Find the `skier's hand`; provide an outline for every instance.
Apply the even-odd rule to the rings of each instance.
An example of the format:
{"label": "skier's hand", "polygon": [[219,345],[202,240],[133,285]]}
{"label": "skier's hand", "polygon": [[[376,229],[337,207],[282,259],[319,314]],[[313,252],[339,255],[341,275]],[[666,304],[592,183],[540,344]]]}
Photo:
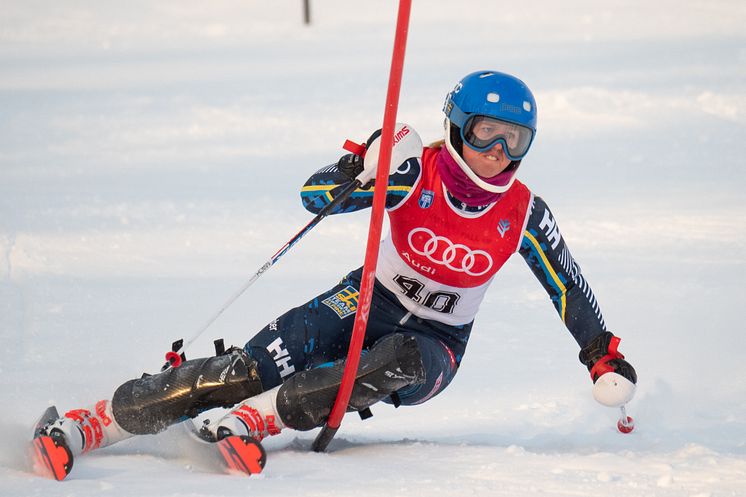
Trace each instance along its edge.
{"label": "skier's hand", "polygon": [[[340,158],[337,164],[338,170],[346,176],[351,181],[355,179],[364,169],[364,162],[363,157],[352,153],[344,155]],[[364,187],[369,188],[370,184],[369,184]]]}
{"label": "skier's hand", "polygon": [[614,407],[622,406],[631,400],[634,395],[637,378],[636,371],[632,366],[617,349],[620,339],[609,332],[604,332],[591,341],[580,351],[579,358],[582,363],[587,366],[594,384],[593,391],[594,398],[603,405]]}
{"label": "skier's hand", "polygon": [[[344,174],[351,181],[356,179],[365,169],[365,164],[364,157],[367,153],[367,151],[373,141],[377,139],[382,134],[380,129],[374,132],[366,141],[365,150],[362,155],[352,153],[342,156],[337,163],[338,170]],[[373,185],[373,181],[371,178],[362,188],[367,190]]]}

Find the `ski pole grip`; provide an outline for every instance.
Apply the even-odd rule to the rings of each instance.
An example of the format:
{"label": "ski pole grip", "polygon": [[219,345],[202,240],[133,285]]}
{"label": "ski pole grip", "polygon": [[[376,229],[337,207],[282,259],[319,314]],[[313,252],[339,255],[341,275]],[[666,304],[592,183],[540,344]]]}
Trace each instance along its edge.
{"label": "ski pole grip", "polygon": [[364,169],[354,180],[362,186],[367,185],[370,181],[374,180],[376,176],[376,172],[377,168],[373,167],[373,168]]}

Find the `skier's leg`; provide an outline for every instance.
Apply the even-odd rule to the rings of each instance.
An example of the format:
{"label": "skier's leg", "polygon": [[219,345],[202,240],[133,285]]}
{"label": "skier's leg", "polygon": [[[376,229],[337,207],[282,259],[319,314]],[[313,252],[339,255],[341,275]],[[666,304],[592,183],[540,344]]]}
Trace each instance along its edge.
{"label": "skier's leg", "polygon": [[63,436],[66,444],[75,455],[109,445],[137,434],[154,434],[177,422],[196,416],[203,411],[217,407],[230,407],[262,391],[255,363],[240,349],[230,349],[228,353],[213,357],[186,361],[180,366],[155,375],[145,375],[141,378],[126,382],[117,389],[111,402],[103,400],[88,409],[76,409],[40,428],[40,435]]}
{"label": "skier's leg", "polygon": [[356,274],[359,270],[345,277],[339,284],[303,305],[291,309],[270,323],[258,333],[245,345],[244,349],[257,363],[257,368],[265,392],[249,399],[234,408],[230,414],[201,429],[204,439],[218,440],[231,434],[248,435],[260,441],[265,436],[279,433],[285,424],[277,412],[277,397],[280,385],[299,372],[303,373],[322,364],[329,364],[343,356],[347,349],[357,307],[358,292],[356,281],[349,276]]}
{"label": "skier's leg", "polygon": [[[230,435],[247,435],[259,440],[266,436],[278,433],[285,427],[303,431],[320,426],[326,421],[336,398],[346,362],[341,360],[334,363],[294,374],[283,384],[243,402],[224,417],[206,427],[215,440]],[[348,410],[362,410],[387,397],[401,388],[423,382],[425,376],[417,340],[413,337],[400,334],[392,334],[382,338],[362,356],[349,404]]]}

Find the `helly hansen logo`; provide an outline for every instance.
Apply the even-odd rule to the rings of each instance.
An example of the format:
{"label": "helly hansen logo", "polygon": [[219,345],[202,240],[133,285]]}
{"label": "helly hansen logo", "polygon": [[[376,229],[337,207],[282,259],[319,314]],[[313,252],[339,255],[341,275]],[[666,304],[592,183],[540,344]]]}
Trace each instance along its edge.
{"label": "helly hansen logo", "polygon": [[543,218],[539,224],[539,228],[543,230],[552,246],[552,249],[556,249],[561,240],[561,235],[554,219],[552,218],[548,209],[545,208]]}
{"label": "helly hansen logo", "polygon": [[269,345],[266,348],[272,357],[280,374],[281,378],[283,378],[295,372],[295,368],[291,363],[292,359],[289,353],[285,347],[282,338],[278,337]]}

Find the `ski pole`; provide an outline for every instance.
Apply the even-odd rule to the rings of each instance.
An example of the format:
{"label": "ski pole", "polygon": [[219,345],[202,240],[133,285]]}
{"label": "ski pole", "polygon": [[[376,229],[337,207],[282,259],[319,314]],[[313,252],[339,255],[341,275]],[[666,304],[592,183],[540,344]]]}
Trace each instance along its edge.
{"label": "ski pole", "polygon": [[370,172],[365,171],[356,178],[348,183],[332,201],[321,209],[317,215],[273,255],[251,276],[249,280],[232,295],[189,339],[186,343],[174,342],[173,350],[165,354],[166,362],[161,369],[162,372],[171,367],[178,367],[182,361],[182,355],[187,348],[213,324],[227,308],[231,305],[254,283],[302,238],[326,217],[331,214],[336,207],[351,196],[354,191],[367,183]]}

